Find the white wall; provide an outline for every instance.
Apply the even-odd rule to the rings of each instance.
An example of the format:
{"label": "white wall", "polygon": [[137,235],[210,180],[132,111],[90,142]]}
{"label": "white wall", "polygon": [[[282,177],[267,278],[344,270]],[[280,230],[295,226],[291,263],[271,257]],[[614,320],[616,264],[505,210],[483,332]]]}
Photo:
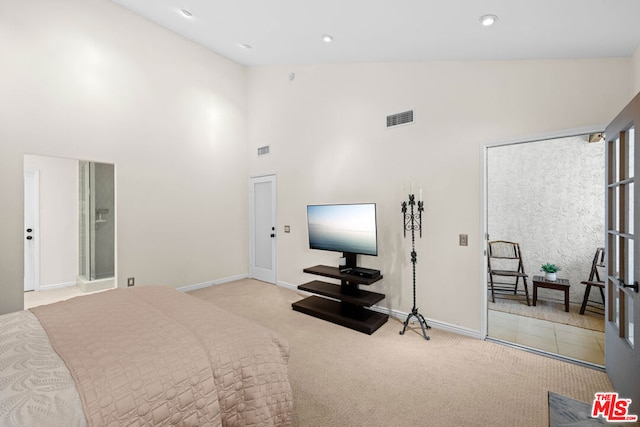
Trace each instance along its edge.
{"label": "white wall", "polygon": [[[491,240],[505,240],[519,242],[525,270],[529,276],[529,290],[532,291],[531,276],[545,274],[540,272],[541,264],[552,263],[561,267],[558,277],[567,279],[571,282],[570,296],[571,302],[582,303],[585,287],[579,283],[588,279],[592,260],[597,247],[604,247],[605,240],[604,217],[605,142],[589,143],[586,135],[520,144],[492,147],[488,149],[488,229]],[[563,296],[556,291],[541,289],[538,296],[559,299]]]}
{"label": "white wall", "polygon": [[[387,306],[406,311],[411,307],[409,244],[400,236],[401,220],[399,206],[411,176],[423,187],[426,200],[425,237],[418,242],[418,304],[426,316],[477,330],[480,320],[480,147],[487,143],[563,129],[606,123],[626,104],[633,89],[630,58],[580,61],[457,62],[260,67],[250,70],[248,88],[245,68],[218,56],[105,0],[22,1],[15,3],[0,0],[0,166],[0,272],[0,313],[22,309],[22,258],[23,154],[28,153],[115,163],[117,174],[118,282],[121,287],[127,277],[135,276],[137,284],[167,284],[176,287],[247,273],[247,176],[278,172],[279,226],[291,224],[292,234],[279,233],[279,280],[295,285],[309,278],[300,271],[307,265],[338,262],[334,255],[307,250],[304,207],[307,203],[378,201],[380,224],[380,257],[363,259],[362,265],[382,268],[386,279],[372,288],[388,293]],[[384,130],[384,116],[415,107],[417,124],[392,130]],[[271,144],[273,154],[257,160],[255,147]],[[458,247],[458,233],[469,233],[469,247]]]}
{"label": "white wall", "polygon": [[25,155],[24,160],[24,169],[39,170],[39,182],[40,224],[36,231],[40,239],[40,287],[63,285],[66,286],[75,284],[78,271],[78,165],[77,160],[41,156]]}
{"label": "white wall", "polygon": [[136,277],[136,285],[161,284],[180,287],[247,273],[247,174],[246,154],[246,69],[155,25],[106,0],[62,0],[51,2],[28,0],[15,3],[0,0],[0,170],[0,313],[23,309],[22,288],[23,157],[25,153],[114,163],[116,167],[118,271],[118,284],[123,287],[127,277]]}
{"label": "white wall", "polygon": [[[474,331],[481,331],[482,281],[481,204],[481,146],[495,142],[607,123],[629,102],[631,78],[630,58],[615,59],[497,62],[453,62],[286,66],[257,67],[249,69],[249,174],[278,173],[279,280],[292,286],[314,279],[301,269],[318,264],[338,264],[337,254],[308,250],[305,207],[308,203],[369,202],[378,203],[379,257],[362,257],[361,265],[381,269],[385,279],[370,288],[388,295],[381,305],[408,313],[412,306],[410,240],[403,239],[400,207],[411,177],[422,189],[425,198],[424,237],[417,241],[417,305],[424,316]],[[390,130],[385,129],[385,116],[415,108],[415,124]],[[271,144],[271,155],[256,158],[256,147]],[[468,247],[457,246],[460,232],[470,235]],[[291,234],[282,233],[283,225],[291,225]],[[296,74],[293,82],[287,78],[292,71]]]}

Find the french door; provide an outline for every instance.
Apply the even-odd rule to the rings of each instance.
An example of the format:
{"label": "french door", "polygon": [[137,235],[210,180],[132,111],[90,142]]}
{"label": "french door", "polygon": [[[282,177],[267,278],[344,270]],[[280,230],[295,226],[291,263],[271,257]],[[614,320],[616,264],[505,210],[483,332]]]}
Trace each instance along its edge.
{"label": "french door", "polygon": [[639,176],[640,166],[640,148],[636,143],[635,127],[640,124],[640,94],[639,93],[611,123],[605,133],[607,141],[606,162],[607,195],[606,200],[606,223],[607,233],[606,240],[607,268],[605,326],[606,355],[605,360],[606,370],[615,389],[621,398],[632,399],[629,414],[640,414],[640,335],[639,331],[640,319],[640,295],[638,291],[638,280],[640,280],[640,237],[636,238],[635,227],[640,226],[640,189],[635,184],[635,177]]}
{"label": "french door", "polygon": [[250,178],[250,197],[250,258],[249,273],[252,278],[275,284],[276,280],[277,253],[276,236],[276,179],[275,175]]}

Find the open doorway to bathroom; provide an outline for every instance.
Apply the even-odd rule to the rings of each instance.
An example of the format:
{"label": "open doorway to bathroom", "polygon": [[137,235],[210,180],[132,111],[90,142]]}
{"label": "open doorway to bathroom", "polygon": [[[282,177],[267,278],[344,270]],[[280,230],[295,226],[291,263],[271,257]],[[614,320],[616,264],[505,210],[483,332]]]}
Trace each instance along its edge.
{"label": "open doorway to bathroom", "polygon": [[[488,147],[487,152],[487,218],[488,242],[502,240],[518,243],[528,287],[529,306],[521,277],[517,293],[513,294],[514,285],[507,285],[508,292],[496,292],[493,298],[487,283],[488,313],[488,337],[596,365],[604,365],[604,312],[601,295],[597,288],[592,288],[584,312],[582,307],[587,286],[581,282],[589,279],[596,250],[604,246],[604,184],[605,162],[604,141],[591,134]],[[559,267],[556,277],[567,281],[568,287],[560,290],[541,287],[544,274],[541,269],[542,264],[554,264]],[[534,307],[534,281],[537,275],[537,300]],[[500,277],[502,282],[515,283],[515,278]],[[565,291],[569,297],[568,312],[565,306]]]}
{"label": "open doorway to bathroom", "polygon": [[115,190],[114,165],[110,164],[36,155],[24,155],[25,189],[25,308],[57,301],[86,293],[115,287],[115,255],[116,251],[115,236]]}

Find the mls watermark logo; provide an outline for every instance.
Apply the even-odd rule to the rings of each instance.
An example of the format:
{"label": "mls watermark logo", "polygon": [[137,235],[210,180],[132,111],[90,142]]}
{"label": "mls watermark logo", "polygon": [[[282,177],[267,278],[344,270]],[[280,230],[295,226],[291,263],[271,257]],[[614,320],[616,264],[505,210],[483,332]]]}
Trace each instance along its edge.
{"label": "mls watermark logo", "polygon": [[618,393],[614,392],[606,392],[604,393],[596,393],[593,403],[591,416],[595,418],[602,416],[609,422],[634,422],[638,420],[638,416],[634,415],[628,414],[629,406],[633,400],[627,399],[619,398]]}

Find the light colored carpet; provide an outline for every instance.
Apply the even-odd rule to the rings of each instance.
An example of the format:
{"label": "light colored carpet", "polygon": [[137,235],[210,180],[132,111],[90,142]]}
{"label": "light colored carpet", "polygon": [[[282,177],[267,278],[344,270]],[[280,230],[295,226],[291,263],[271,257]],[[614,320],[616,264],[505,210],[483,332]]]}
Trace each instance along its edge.
{"label": "light colored carpet", "polygon": [[[604,314],[593,311],[588,307],[583,316],[579,314],[581,304],[570,303],[570,312],[564,312],[564,301],[544,299],[537,298],[536,306],[527,306],[526,301],[524,296],[501,295],[496,297],[494,304],[489,298],[488,305],[489,309],[553,322],[575,326],[581,328],[604,332]],[[531,304],[534,304],[531,296]]]}
{"label": "light colored carpet", "polygon": [[292,310],[290,304],[304,297],[294,291],[257,281],[246,279],[194,291],[190,294],[257,322],[275,331],[288,340],[291,350],[289,369],[295,404],[294,411],[295,425],[305,427],[324,426],[543,426],[548,425],[548,390],[589,403],[597,391],[611,391],[612,387],[605,373],[497,344],[435,329],[429,330],[430,342],[423,339],[417,323],[412,331],[401,336],[402,322],[392,318],[371,336],[348,329]]}

